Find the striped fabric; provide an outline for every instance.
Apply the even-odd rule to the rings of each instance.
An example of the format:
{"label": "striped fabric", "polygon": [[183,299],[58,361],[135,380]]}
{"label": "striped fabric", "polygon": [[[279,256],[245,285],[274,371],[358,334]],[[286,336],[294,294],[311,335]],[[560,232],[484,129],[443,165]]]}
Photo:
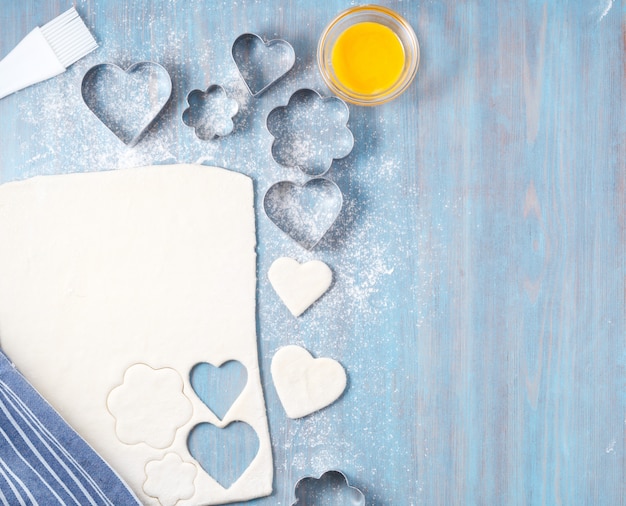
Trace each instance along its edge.
{"label": "striped fabric", "polygon": [[0,351],[0,505],[4,506],[107,505],[113,506],[140,505],[139,501],[117,475],[95,452],[53,409],[33,388],[17,370],[4,354]]}

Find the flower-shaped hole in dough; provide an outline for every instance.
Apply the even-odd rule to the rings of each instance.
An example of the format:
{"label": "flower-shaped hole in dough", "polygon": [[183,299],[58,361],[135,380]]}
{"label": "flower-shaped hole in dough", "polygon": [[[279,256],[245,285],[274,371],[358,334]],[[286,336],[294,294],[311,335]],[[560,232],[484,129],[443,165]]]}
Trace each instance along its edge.
{"label": "flower-shaped hole in dough", "polygon": [[188,94],[187,100],[189,107],[183,113],[183,122],[188,126],[193,128],[197,137],[203,140],[209,140],[228,135],[234,130],[234,124],[232,119],[237,113],[239,109],[239,105],[237,101],[228,97],[224,89],[218,85],[212,85],[206,91],[194,90]]}
{"label": "flower-shaped hole in dough", "polygon": [[178,372],[170,368],[154,369],[145,364],[135,364],[125,372],[123,383],[112,390],[107,399],[107,405],[116,422],[115,427],[117,436],[123,443],[130,444],[144,443],[152,447],[160,449],[167,448],[173,443],[176,431],[191,418],[193,408],[190,401],[183,393],[183,380]]}
{"label": "flower-shaped hole in dough", "polygon": [[[194,495],[195,491],[194,481],[197,474],[197,466],[189,462],[184,462],[178,454],[170,452],[165,455],[162,460],[153,460],[147,463],[145,469],[146,479],[143,486],[143,490],[148,496],[156,498],[162,506],[175,506],[180,500],[189,499]],[[177,485],[174,487],[170,486],[173,482]]]}
{"label": "flower-shaped hole in dough", "polygon": [[354,143],[353,135],[347,126],[349,115],[349,109],[343,101],[335,97],[322,98],[316,91],[308,89],[300,89],[291,96],[287,105],[273,109],[268,116],[267,121],[268,130],[275,138],[271,149],[274,159],[280,164],[287,167],[297,167],[306,174],[318,176],[327,172],[333,160],[346,157],[352,150]]}

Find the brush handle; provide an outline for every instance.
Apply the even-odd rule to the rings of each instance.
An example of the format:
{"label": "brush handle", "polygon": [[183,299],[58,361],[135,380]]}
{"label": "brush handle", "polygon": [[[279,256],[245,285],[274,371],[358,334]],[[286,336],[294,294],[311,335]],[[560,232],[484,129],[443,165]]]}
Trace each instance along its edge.
{"label": "brush handle", "polygon": [[0,99],[14,92],[36,83],[40,82],[60,74],[66,70],[55,54],[39,28],[37,27],[21,40],[19,44],[0,61]]}

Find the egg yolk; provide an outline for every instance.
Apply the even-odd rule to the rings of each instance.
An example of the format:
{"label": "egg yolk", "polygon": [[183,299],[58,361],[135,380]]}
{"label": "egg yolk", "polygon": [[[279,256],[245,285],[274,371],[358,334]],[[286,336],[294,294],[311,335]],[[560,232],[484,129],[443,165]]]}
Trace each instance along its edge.
{"label": "egg yolk", "polygon": [[362,22],[349,27],[339,35],[332,49],[331,58],[332,66],[336,77],[343,86],[358,94],[367,95],[372,95],[383,92],[393,86],[398,80],[404,68],[405,57],[403,45],[397,35],[387,26],[374,22]]}

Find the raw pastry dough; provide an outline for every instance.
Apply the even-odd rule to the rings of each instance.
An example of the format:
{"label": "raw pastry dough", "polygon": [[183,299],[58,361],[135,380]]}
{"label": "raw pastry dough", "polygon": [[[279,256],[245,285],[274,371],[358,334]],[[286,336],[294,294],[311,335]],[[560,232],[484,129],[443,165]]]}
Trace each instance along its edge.
{"label": "raw pastry dough", "polygon": [[[198,469],[191,498],[188,481],[180,492],[178,506],[243,501],[272,493],[272,457],[258,364],[255,315],[256,255],[252,181],[244,175],[214,167],[181,165],[148,167],[107,172],[46,176],[0,186],[0,344],[22,373],[61,414],[127,481],[145,504],[158,504],[152,487],[149,494],[143,489],[147,463],[156,461],[194,463]],[[135,444],[125,444],[116,436],[115,427],[125,415],[123,409],[114,416],[107,410],[107,398],[115,388],[123,384],[126,371],[142,363],[156,371],[167,368],[177,371],[183,382],[183,394],[192,403],[191,417],[180,428],[172,427],[173,443],[165,449],[150,445],[150,436]],[[225,490],[196,463],[187,447],[187,438],[194,426],[207,422],[222,428],[236,419],[251,425],[259,438],[259,450],[249,467],[232,486]],[[198,362],[219,364],[236,359],[246,367],[249,381],[222,421],[193,393],[189,373]],[[170,503],[177,493],[176,472],[162,488],[165,503]],[[122,404],[115,397],[116,410]]]}
{"label": "raw pastry dough", "polygon": [[168,448],[174,442],[176,431],[188,421],[193,413],[191,403],[183,392],[184,383],[179,373],[169,368],[155,370],[144,364],[137,364],[129,368],[125,373],[123,383],[112,390],[107,399],[107,407],[116,420],[115,431],[121,442],[128,444],[144,443],[159,449]]}
{"label": "raw pastry dough", "polygon": [[[188,499],[193,496],[195,489],[193,483],[197,473],[196,465],[189,463],[183,462],[179,456],[174,453],[169,453],[161,460],[148,462],[146,465],[146,480],[143,487],[145,492],[152,497],[159,498],[160,506],[175,506],[182,499]],[[172,490],[168,485],[174,476],[177,483],[177,490]]]}
{"label": "raw pastry dough", "polygon": [[282,257],[273,262],[268,272],[268,277],[274,289],[291,313],[296,317],[302,314],[307,309],[328,290],[332,282],[332,270],[323,262],[315,260],[300,264],[296,260],[286,257]]}
{"label": "raw pastry dough", "polygon": [[338,362],[329,358],[313,358],[307,350],[299,346],[289,345],[279,349],[273,357],[271,365],[271,373],[277,393],[288,417],[293,419],[306,416],[331,404],[341,396],[346,387],[347,379],[343,366]]}

